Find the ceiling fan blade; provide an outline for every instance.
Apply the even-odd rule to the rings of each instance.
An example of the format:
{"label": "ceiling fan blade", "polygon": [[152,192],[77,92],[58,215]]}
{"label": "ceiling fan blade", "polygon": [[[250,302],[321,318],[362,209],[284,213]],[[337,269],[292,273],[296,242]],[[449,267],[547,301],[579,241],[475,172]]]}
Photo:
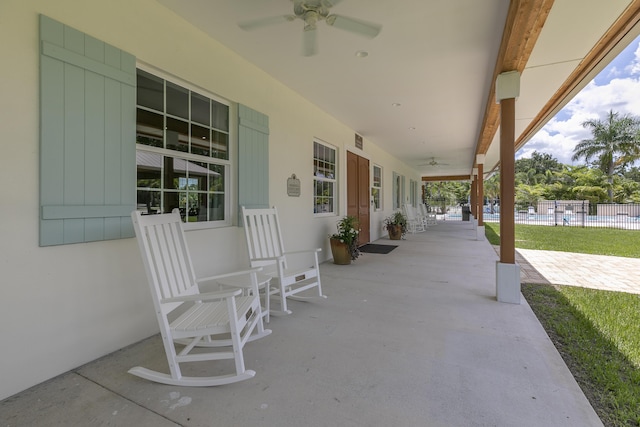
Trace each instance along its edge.
{"label": "ceiling fan blade", "polygon": [[374,38],[379,34],[382,28],[382,25],[344,16],[331,14],[326,19],[327,24],[346,31],[361,35],[368,38]]}
{"label": "ceiling fan blade", "polygon": [[324,6],[329,8],[335,6],[343,1],[341,0],[323,0],[321,1]]}
{"label": "ceiling fan blade", "polygon": [[318,49],[317,46],[317,31],[315,26],[305,25],[303,33],[303,37],[302,56],[312,56],[316,54]]}
{"label": "ceiling fan blade", "polygon": [[276,16],[261,18],[239,22],[238,26],[244,30],[250,31],[284,22],[290,22],[297,18],[293,15],[279,15]]}

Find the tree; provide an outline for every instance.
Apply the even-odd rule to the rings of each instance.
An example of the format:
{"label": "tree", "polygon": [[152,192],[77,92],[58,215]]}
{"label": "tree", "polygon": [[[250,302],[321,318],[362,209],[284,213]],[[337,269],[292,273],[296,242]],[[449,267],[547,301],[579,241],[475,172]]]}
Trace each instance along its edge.
{"label": "tree", "polygon": [[536,206],[538,201],[543,198],[544,190],[543,186],[537,185],[533,185],[521,184],[516,187],[515,202],[516,206],[519,210],[522,209],[526,209],[530,206]]}
{"label": "tree", "polygon": [[490,212],[491,214],[495,213],[494,208],[496,202],[500,195],[500,174],[495,172],[489,179],[485,180],[483,188],[485,196],[490,200]]}
{"label": "tree", "polygon": [[[534,151],[529,158],[521,158],[515,161],[515,174],[523,173],[530,177],[535,177],[539,180],[544,178],[548,172],[556,172],[562,170],[562,164],[555,158],[551,155],[546,153],[541,153]],[[533,184],[532,182],[528,182],[528,184]]]}
{"label": "tree", "polygon": [[582,122],[582,126],[591,130],[593,139],[586,139],[577,144],[574,150],[573,160],[584,158],[588,164],[593,159],[593,163],[608,176],[608,185],[607,192],[610,202],[614,202],[613,177],[617,169],[621,169],[640,158],[640,119],[634,116],[626,115],[620,117],[618,113],[610,111],[606,120],[593,119]]}

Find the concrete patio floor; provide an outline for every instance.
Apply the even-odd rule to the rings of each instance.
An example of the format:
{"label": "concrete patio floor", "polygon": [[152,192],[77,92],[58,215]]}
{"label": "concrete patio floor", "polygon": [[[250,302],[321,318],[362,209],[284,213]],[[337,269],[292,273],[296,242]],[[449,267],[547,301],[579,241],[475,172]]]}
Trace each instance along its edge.
{"label": "concrete patio floor", "polygon": [[[349,267],[326,263],[321,266],[322,284],[328,299],[291,303],[293,315],[271,318],[272,335],[245,346],[246,366],[258,372],[254,378],[240,383],[214,388],[185,388],[155,384],[130,375],[126,370],[137,365],[168,371],[160,338],[156,335],[0,402],[0,426],[104,425],[117,426],[481,426],[599,426],[601,422],[523,297],[520,306],[495,302],[495,252],[487,241],[477,241],[470,222],[445,222],[398,242],[383,239],[375,243],[399,245],[391,254],[364,254]],[[223,361],[196,367],[196,372],[216,372],[229,366]]]}

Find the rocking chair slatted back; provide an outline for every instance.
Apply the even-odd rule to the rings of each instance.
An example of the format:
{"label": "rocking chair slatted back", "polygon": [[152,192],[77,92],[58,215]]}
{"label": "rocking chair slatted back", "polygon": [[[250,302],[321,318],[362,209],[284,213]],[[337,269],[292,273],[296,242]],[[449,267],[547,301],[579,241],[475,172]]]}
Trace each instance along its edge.
{"label": "rocking chair slatted back", "polygon": [[284,252],[281,233],[276,208],[268,209],[251,209],[251,215],[245,215],[243,207],[243,217],[245,222],[247,245],[249,253],[249,257],[252,261],[252,267],[257,267],[269,265],[274,263],[274,259],[262,261],[260,259],[281,257]]}
{"label": "rocking chair slatted back", "polygon": [[170,214],[176,216],[176,220],[170,224],[160,216],[149,216],[145,219],[147,224],[144,229],[144,236],[138,240],[142,252],[149,254],[149,261],[144,264],[155,286],[151,288],[154,293],[154,300],[159,302],[160,306],[156,308],[161,310],[163,314],[169,313],[182,303],[163,303],[164,300],[182,295],[189,295],[198,293],[198,288],[196,284],[194,270],[183,232],[179,229],[181,220],[178,210]]}

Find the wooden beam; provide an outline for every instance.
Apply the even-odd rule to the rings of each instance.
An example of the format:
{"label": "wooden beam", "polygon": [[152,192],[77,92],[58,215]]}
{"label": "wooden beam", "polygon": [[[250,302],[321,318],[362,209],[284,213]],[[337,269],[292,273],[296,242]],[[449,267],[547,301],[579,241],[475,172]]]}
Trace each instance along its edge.
{"label": "wooden beam", "polygon": [[498,56],[494,70],[487,101],[479,139],[476,145],[476,154],[486,154],[500,124],[500,107],[495,98],[495,84],[498,74],[509,71],[518,71],[522,73],[526,65],[554,2],[554,0],[511,0]]}
{"label": "wooden beam", "polygon": [[432,182],[455,181],[466,181],[470,180],[470,175],[449,175],[447,176],[430,176],[426,177],[424,176],[421,178],[423,182]]}
{"label": "wooden beam", "polygon": [[506,264],[515,264],[515,222],[514,218],[515,180],[515,153],[514,149],[515,129],[515,98],[502,99],[500,104],[503,123],[500,134],[500,159],[501,163],[500,180],[500,262]]}
{"label": "wooden beam", "polygon": [[477,186],[477,213],[476,217],[478,221],[478,226],[483,226],[484,224],[483,218],[484,202],[484,182],[483,163],[478,163],[477,166],[478,169]]}

